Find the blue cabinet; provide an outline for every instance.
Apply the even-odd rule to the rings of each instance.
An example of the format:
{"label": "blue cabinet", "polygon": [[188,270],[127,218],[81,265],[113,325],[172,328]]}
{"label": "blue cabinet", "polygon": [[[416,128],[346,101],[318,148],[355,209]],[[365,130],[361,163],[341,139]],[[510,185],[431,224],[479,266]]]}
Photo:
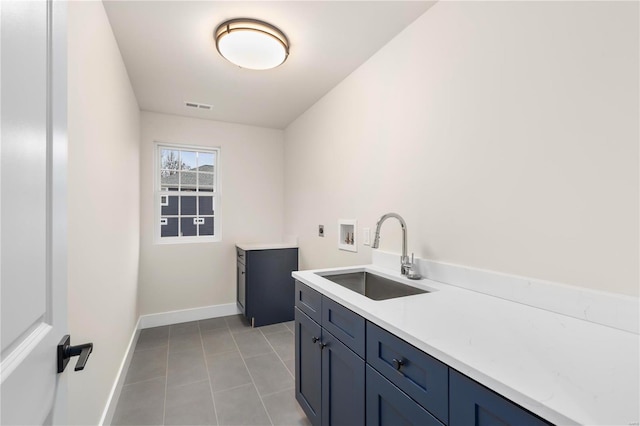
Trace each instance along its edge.
{"label": "blue cabinet", "polygon": [[243,250],[237,247],[237,296],[238,306],[255,327],[293,320],[294,316],[294,281],[290,273],[298,269],[298,248],[253,250]]}
{"label": "blue cabinet", "polygon": [[521,407],[490,390],[469,378],[450,368],[450,426],[465,426],[469,425],[484,426],[548,426],[548,423]]}
{"label": "blue cabinet", "polygon": [[360,425],[385,426],[417,425],[426,426],[549,426],[542,419],[458,372],[391,333],[370,322],[343,306],[300,282],[295,283],[296,368],[296,399],[314,426],[356,426]]}
{"label": "blue cabinet", "polygon": [[[360,343],[364,351],[364,319],[345,308],[323,297],[316,291],[296,281],[295,333],[296,399],[313,426],[356,426],[365,424],[365,361],[350,348],[354,341]],[[322,309],[326,305],[331,313],[328,324],[331,329],[339,328],[344,333],[342,341],[324,328]]]}
{"label": "blue cabinet", "polygon": [[366,370],[366,380],[367,384],[366,397],[366,417],[368,426],[408,426],[412,425],[429,426],[442,426],[442,423],[393,384],[381,375],[375,370],[371,366],[367,365]]}

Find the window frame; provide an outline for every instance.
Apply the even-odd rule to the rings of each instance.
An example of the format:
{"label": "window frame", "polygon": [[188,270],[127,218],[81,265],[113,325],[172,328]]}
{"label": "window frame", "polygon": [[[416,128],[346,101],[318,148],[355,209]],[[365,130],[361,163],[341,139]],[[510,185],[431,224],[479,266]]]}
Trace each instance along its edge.
{"label": "window frame", "polygon": [[[221,191],[220,166],[221,149],[218,145],[213,147],[209,146],[190,145],[155,141],[153,147],[154,151],[153,158],[154,164],[153,171],[154,175],[153,180],[153,202],[154,218],[153,222],[154,230],[154,243],[159,244],[209,243],[222,241],[221,210]],[[161,223],[162,213],[161,196],[169,194],[178,196],[185,194],[197,197],[199,192],[182,192],[179,187],[177,191],[163,191],[161,183],[161,161],[163,149],[179,151],[193,151],[214,154],[213,188],[213,192],[203,192],[200,196],[212,196],[214,205],[213,218],[213,236],[187,236],[161,237]],[[182,216],[177,214],[179,223]]]}

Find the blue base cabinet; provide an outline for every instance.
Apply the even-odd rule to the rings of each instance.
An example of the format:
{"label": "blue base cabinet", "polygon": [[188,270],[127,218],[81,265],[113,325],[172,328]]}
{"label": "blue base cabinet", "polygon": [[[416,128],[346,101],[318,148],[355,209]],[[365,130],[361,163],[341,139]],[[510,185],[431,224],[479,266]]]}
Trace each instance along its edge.
{"label": "blue base cabinet", "polygon": [[336,302],[300,282],[295,282],[295,334],[296,398],[313,426],[410,426],[550,426],[548,422],[476,382],[389,332],[370,322]]}
{"label": "blue base cabinet", "polygon": [[450,426],[465,426],[469,425],[482,426],[546,426],[550,424],[524,409],[458,372],[450,368]]}
{"label": "blue base cabinet", "polygon": [[237,247],[237,303],[239,308],[254,327],[258,327],[281,322],[294,320],[294,280],[291,276],[291,272],[298,269],[298,248],[254,250],[243,250]]}
{"label": "blue base cabinet", "polygon": [[[323,299],[317,297],[318,293],[311,289],[302,287],[296,284],[295,333],[296,376],[296,399],[314,426],[357,426],[364,425],[365,415],[365,362],[350,347],[321,326],[322,322],[321,308]],[[338,305],[332,306],[332,310],[342,310],[333,317],[345,319],[345,324],[355,324],[356,329],[362,330],[362,337],[354,339],[364,345],[364,319],[360,317],[359,322],[354,313]],[[346,329],[351,330],[349,325],[345,325]],[[308,316],[305,312],[309,312],[313,317]],[[314,319],[320,320],[319,324]]]}

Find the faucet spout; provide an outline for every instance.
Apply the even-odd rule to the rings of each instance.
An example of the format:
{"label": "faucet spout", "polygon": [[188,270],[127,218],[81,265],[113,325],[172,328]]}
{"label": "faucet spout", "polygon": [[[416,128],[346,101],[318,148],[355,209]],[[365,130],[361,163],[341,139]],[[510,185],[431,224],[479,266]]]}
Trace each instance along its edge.
{"label": "faucet spout", "polygon": [[407,255],[407,228],[405,220],[398,214],[391,212],[393,213],[388,213],[381,216],[376,225],[376,229],[373,243],[371,247],[375,249],[379,248],[380,232],[382,224],[389,218],[393,217],[399,221],[401,226],[402,236],[402,246],[401,269],[401,274],[406,275],[410,266],[409,259]]}

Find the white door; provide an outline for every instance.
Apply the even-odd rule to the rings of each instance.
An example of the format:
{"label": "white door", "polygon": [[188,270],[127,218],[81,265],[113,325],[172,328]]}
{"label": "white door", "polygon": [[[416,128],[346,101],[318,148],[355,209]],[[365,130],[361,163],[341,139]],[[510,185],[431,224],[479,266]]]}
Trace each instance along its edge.
{"label": "white door", "polygon": [[1,346],[0,369],[0,423],[4,425],[66,422],[66,398],[63,374],[56,374],[56,346],[66,331],[66,86],[66,5],[60,1],[2,1],[0,5],[0,57],[1,61],[0,152],[0,342]]}

